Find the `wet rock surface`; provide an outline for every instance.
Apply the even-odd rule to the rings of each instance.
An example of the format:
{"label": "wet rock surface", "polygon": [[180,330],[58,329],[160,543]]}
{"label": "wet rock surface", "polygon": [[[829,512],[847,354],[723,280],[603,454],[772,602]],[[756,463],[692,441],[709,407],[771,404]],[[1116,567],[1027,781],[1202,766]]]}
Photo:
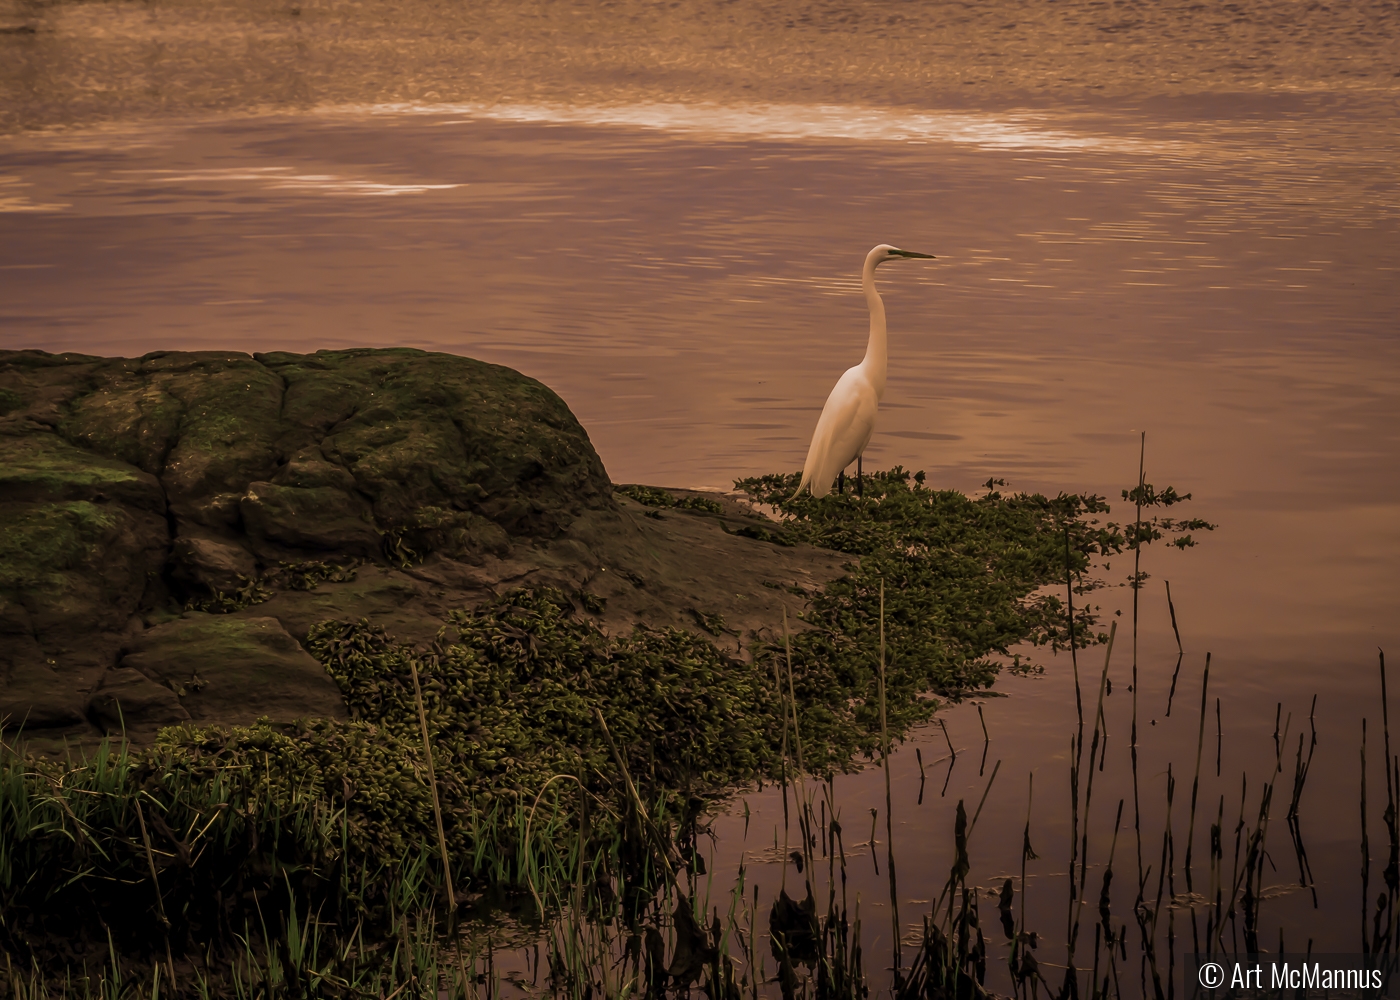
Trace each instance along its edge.
{"label": "wet rock surface", "polygon": [[140,741],[164,725],[188,721],[236,724],[346,715],[335,686],[301,646],[311,625],[326,619],[370,619],[406,641],[431,642],[447,612],[517,586],[552,586],[578,596],[580,613],[595,613],[609,630],[677,624],[728,648],[749,631],[773,626],[803,606],[803,594],[838,576],[847,557],[811,547],[774,545],[761,517],[735,499],[722,498],[721,511],[649,508],[614,491],[584,429],[551,389],[510,369],[449,355],[392,349],[319,352],[315,355],[160,352],[136,360],[0,351],[0,718],[43,750],[123,729]]}
{"label": "wet rock surface", "polygon": [[286,718],[309,717],[346,719],[347,715],[338,689],[317,660],[313,659],[273,616],[257,615],[252,608],[247,615],[233,616],[188,612],[179,619],[155,626],[132,638],[119,667],[108,675],[134,671],[178,699],[179,705],[193,722],[250,725],[262,716]]}

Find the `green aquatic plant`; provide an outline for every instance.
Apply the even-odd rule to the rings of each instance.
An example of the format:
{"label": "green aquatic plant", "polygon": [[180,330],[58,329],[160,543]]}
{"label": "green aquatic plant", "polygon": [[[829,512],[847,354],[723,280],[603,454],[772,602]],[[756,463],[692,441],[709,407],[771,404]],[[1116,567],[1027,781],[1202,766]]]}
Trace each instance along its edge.
{"label": "green aquatic plant", "polygon": [[676,501],[675,496],[663,489],[641,485],[623,485],[615,488],[614,493],[626,496],[648,506],[663,508],[675,507]]}
{"label": "green aquatic plant", "polygon": [[557,773],[582,774],[586,783],[613,770],[591,714],[600,708],[619,742],[630,748],[629,769],[648,786],[714,788],[768,774],[775,759],[780,724],[771,677],[685,630],[638,628],[626,636],[609,638],[594,623],[576,614],[572,601],[560,591],[518,590],[483,608],[454,611],[432,649],[420,653],[398,643],[381,629],[364,622],[323,622],[312,629],[307,645],[340,686],[352,715],[408,740],[417,726],[408,662],[417,661],[430,729],[442,765],[445,800],[514,801]]}
{"label": "green aquatic plant", "polygon": [[[1094,558],[1120,552],[1126,540],[1116,525],[1099,520],[1110,509],[1100,496],[1002,494],[993,480],[980,498],[926,488],[923,476],[898,468],[866,475],[863,495],[795,496],[798,474],[773,475],[736,481],[736,487],[779,513],[781,532],[790,539],[846,552],[856,557],[846,575],[815,596],[801,618],[809,628],[791,638],[798,701],[807,706],[802,723],[819,731],[836,721],[820,708],[819,691],[835,689],[852,692],[853,702],[835,713],[867,734],[877,730],[876,667],[871,651],[878,647],[877,609],[882,581],[886,592],[886,639],[889,652],[887,706],[891,728],[900,733],[933,712],[927,692],[953,697],[991,686],[1001,667],[992,654],[1010,658],[1015,669],[1036,669],[1011,652],[1021,642],[1061,649],[1070,643],[1066,607],[1057,594],[1043,590],[1066,579],[1066,537],[1072,572],[1085,574]],[[1092,606],[1076,607],[1075,645],[1100,641]],[[779,646],[772,642],[759,655],[775,657]],[[858,748],[874,751],[868,735]]]}

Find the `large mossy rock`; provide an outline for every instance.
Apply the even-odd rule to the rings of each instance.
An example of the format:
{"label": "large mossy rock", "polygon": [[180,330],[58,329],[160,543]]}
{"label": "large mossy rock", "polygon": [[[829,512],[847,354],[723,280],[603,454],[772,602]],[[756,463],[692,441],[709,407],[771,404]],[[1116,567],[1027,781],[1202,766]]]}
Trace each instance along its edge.
{"label": "large mossy rock", "polygon": [[[556,537],[584,512],[614,510],[608,478],[584,431],[562,400],[543,384],[503,367],[451,355],[394,349],[319,352],[313,355],[159,352],[135,360],[0,350],[0,721],[29,728],[107,727],[121,694],[153,724],[192,713],[147,686],[179,687],[159,671],[115,666],[147,627],[185,605],[235,590],[284,563],[357,559],[402,565],[437,556],[463,565],[509,556],[514,545]],[[252,684],[278,665],[270,646],[244,643],[234,660]],[[281,698],[268,703],[291,713],[306,699]]]}

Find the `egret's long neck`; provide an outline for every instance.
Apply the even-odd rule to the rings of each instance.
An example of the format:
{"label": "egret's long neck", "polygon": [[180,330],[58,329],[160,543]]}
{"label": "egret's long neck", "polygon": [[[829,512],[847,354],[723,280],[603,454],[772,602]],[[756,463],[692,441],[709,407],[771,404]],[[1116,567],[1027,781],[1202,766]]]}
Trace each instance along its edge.
{"label": "egret's long neck", "polygon": [[862,286],[868,304],[870,317],[870,329],[867,349],[861,365],[876,391],[877,395],[882,397],[885,388],[887,368],[887,349],[886,318],[883,303],[876,289],[874,278],[876,265],[873,258],[868,258],[865,263],[862,276]]}

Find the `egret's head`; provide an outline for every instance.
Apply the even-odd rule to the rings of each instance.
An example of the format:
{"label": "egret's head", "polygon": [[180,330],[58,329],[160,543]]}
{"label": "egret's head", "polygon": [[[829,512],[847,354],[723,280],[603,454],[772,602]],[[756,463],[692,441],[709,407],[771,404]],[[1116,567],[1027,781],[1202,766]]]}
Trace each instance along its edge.
{"label": "egret's head", "polygon": [[881,244],[872,249],[868,257],[868,261],[875,266],[889,260],[906,259],[935,259],[933,255],[904,250],[885,244]]}

